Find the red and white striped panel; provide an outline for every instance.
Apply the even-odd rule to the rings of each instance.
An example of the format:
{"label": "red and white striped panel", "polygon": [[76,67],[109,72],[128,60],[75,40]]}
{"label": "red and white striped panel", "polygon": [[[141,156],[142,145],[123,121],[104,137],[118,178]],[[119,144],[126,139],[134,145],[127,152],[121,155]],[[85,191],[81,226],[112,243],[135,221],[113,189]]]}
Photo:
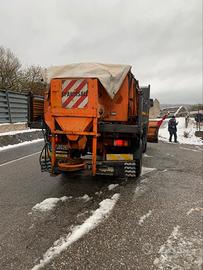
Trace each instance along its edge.
{"label": "red and white striped panel", "polygon": [[88,103],[88,87],[87,80],[85,79],[71,79],[67,80],[63,80],[62,83],[62,107],[65,108],[71,109],[78,108],[86,108]]}

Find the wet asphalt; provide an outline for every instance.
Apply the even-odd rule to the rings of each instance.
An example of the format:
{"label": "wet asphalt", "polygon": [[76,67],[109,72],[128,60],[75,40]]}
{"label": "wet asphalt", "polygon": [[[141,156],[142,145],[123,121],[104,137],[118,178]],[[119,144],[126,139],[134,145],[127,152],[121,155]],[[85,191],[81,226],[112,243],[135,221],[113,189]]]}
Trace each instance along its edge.
{"label": "wet asphalt", "polygon": [[[42,259],[43,255],[59,237],[68,235],[72,227],[82,224],[98,207],[102,200],[112,197],[114,193],[119,193],[120,197],[109,217],[102,222],[94,229],[74,243],[41,269],[51,270],[82,269],[167,269],[180,270],[201,269],[202,229],[202,217],[203,213],[202,196],[203,173],[202,169],[203,147],[189,145],[169,144],[160,142],[159,144],[149,144],[147,152],[143,160],[143,166],[149,168],[155,168],[155,170],[143,175],[138,180],[114,179],[107,177],[99,177],[93,178],[86,174],[62,175],[55,177],[51,177],[46,173],[41,173],[38,162],[38,158],[42,143],[37,143],[0,152],[0,270],[23,270],[31,269]],[[64,196],[73,196],[65,202],[59,202],[54,210],[42,213],[32,211],[33,206],[47,198],[54,197],[58,198]],[[86,202],[77,198],[87,193],[92,199]],[[120,184],[115,189],[108,191],[108,185],[113,183]]]}

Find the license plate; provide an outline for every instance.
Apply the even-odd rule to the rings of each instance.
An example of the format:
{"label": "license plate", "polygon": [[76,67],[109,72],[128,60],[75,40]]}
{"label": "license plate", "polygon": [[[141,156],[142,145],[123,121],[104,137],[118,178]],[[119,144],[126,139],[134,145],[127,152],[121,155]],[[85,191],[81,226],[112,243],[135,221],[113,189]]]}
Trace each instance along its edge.
{"label": "license plate", "polygon": [[56,150],[68,150],[68,145],[59,144],[57,145],[56,146]]}
{"label": "license plate", "polygon": [[122,161],[129,160],[133,160],[133,154],[106,154],[106,160],[113,161]]}

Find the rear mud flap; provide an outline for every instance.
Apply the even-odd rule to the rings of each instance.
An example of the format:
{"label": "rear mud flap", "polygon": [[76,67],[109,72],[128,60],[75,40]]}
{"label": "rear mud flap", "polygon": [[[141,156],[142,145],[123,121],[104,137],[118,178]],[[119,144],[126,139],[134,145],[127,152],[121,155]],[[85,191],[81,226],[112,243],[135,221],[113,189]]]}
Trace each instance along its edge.
{"label": "rear mud flap", "polygon": [[124,172],[126,177],[136,177],[136,163],[134,162],[125,162],[124,165]]}

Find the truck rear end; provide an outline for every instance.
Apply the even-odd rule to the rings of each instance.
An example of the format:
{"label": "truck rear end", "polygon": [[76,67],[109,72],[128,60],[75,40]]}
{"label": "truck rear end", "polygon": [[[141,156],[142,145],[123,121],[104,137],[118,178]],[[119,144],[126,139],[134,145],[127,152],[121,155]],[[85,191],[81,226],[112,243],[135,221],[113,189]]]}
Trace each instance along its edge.
{"label": "truck rear end", "polygon": [[109,175],[121,177],[137,177],[141,174],[142,160],[143,124],[142,117],[143,96],[137,80],[133,76],[130,66],[118,65],[82,64],[77,64],[54,69],[50,77],[50,85],[45,97],[44,108],[45,132],[45,144],[42,152],[40,158],[41,167],[43,171],[48,171],[53,175],[66,171],[67,172],[90,169],[94,177],[96,174],[103,175]]}

